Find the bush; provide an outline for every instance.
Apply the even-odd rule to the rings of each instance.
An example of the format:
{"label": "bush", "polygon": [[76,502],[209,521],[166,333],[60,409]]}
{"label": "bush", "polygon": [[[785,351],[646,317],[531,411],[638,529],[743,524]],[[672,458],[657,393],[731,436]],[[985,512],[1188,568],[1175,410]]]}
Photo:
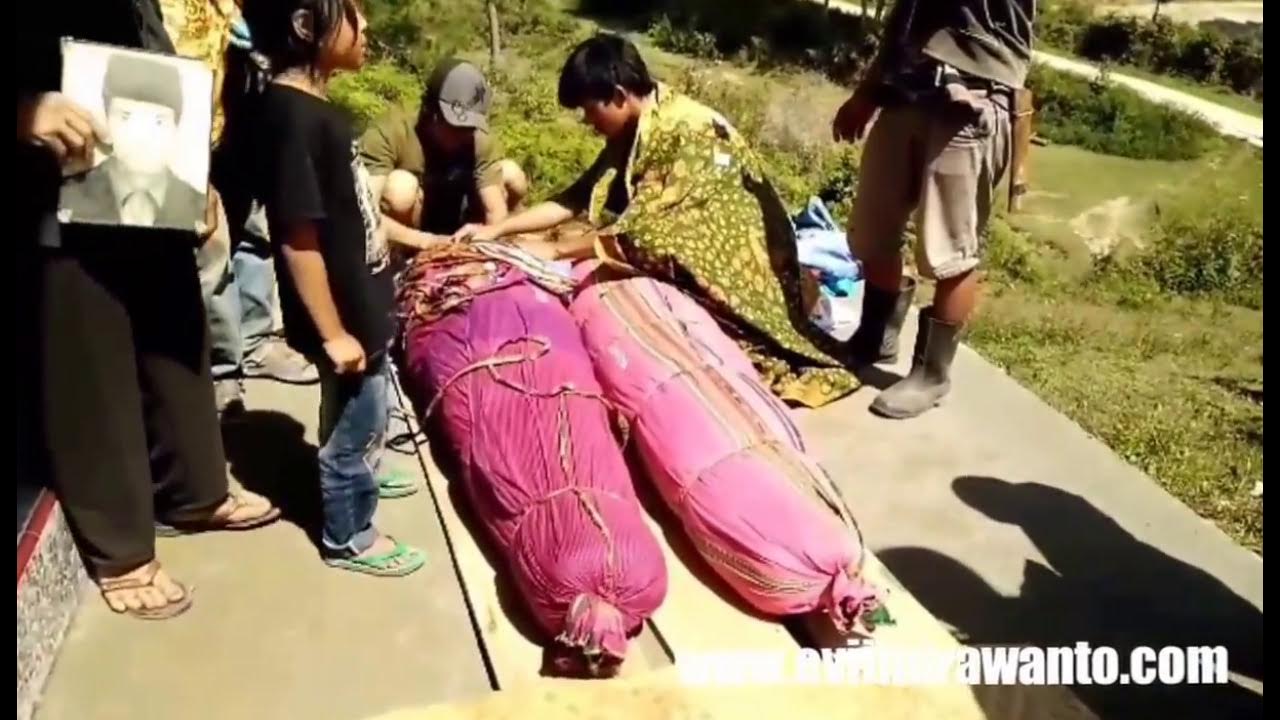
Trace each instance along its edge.
{"label": "bush", "polygon": [[517,79],[501,78],[495,82],[494,129],[507,156],[520,164],[528,176],[534,200],[544,199],[565,188],[585,171],[598,154],[603,143],[557,103],[555,77],[548,72]]}
{"label": "bush", "polygon": [[1234,38],[1216,27],[1202,25],[1198,27],[1161,18],[1154,20],[1113,13],[1097,18],[1090,6],[1077,0],[1054,3],[1045,10],[1038,24],[1038,37],[1044,44],[1099,62],[1127,64],[1161,74],[1175,74],[1207,85],[1223,85],[1238,93],[1261,97],[1263,76],[1263,50],[1260,37],[1244,33]]}
{"label": "bush", "polygon": [[648,34],[656,46],[667,51],[707,59],[718,59],[719,55],[715,36],[685,27],[679,27],[673,24],[668,16],[662,15],[649,27]]}
{"label": "bush", "polygon": [[358,128],[362,128],[370,121],[394,104],[416,111],[424,85],[422,80],[413,73],[400,68],[388,61],[378,61],[366,65],[359,73],[338,75],[330,85],[329,92],[332,100],[353,114]]}
{"label": "bush", "polygon": [[988,225],[983,256],[984,265],[993,278],[1011,283],[1015,282],[1035,285],[1041,283],[1045,278],[1045,272],[1036,250],[1029,236],[1011,227],[1005,219],[997,216],[992,218]]}
{"label": "bush", "polygon": [[877,26],[874,20],[827,9],[807,0],[691,0],[683,3],[670,3],[666,11],[652,15],[649,33],[655,44],[669,51],[709,58],[735,56],[766,66],[791,66],[821,71],[838,82],[850,82],[877,51]]}
{"label": "bush", "polygon": [[1190,296],[1214,296],[1235,304],[1261,310],[1263,275],[1263,232],[1261,222],[1228,207],[1204,218],[1180,217],[1164,221],[1159,225],[1156,240],[1134,260],[1141,274],[1151,278],[1160,288],[1172,294]]}
{"label": "bush", "polygon": [[1036,22],[1036,30],[1037,42],[1049,47],[1075,52],[1079,44],[1081,35],[1094,19],[1094,12],[1092,6],[1078,0],[1065,0],[1043,6]]}
{"label": "bush", "polygon": [[1110,256],[1096,260],[1092,280],[1094,284],[1112,289],[1121,299],[1130,298],[1137,304],[1147,303],[1158,294],[1214,299],[1254,309],[1261,309],[1263,285],[1263,233],[1261,220],[1242,207],[1226,206],[1207,216],[1181,215],[1163,219],[1157,223],[1146,245],[1128,257]]}
{"label": "bush", "polygon": [[1076,49],[1079,54],[1094,61],[1113,62],[1128,62],[1137,55],[1137,46],[1141,32],[1141,21],[1134,17],[1110,14],[1087,25],[1080,35]]}
{"label": "bush", "polygon": [[1037,131],[1055,143],[1076,145],[1097,152],[1140,159],[1183,160],[1198,158],[1222,142],[1213,127],[1198,116],[1150,102],[1131,90],[1081,78],[1040,66],[1034,66],[1027,83],[1035,94]]}

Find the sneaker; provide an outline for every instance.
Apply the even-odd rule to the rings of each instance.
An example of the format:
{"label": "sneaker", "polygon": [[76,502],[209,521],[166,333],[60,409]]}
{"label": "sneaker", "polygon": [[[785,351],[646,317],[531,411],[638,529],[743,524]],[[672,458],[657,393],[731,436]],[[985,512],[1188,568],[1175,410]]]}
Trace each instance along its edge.
{"label": "sneaker", "polygon": [[317,367],[303,356],[290,348],[280,339],[271,339],[245,358],[243,364],[243,372],[246,377],[272,379],[289,384],[310,384],[320,381]]}
{"label": "sneaker", "polygon": [[244,392],[243,381],[238,378],[227,378],[214,381],[215,401],[219,415],[241,412],[245,409],[243,400]]}

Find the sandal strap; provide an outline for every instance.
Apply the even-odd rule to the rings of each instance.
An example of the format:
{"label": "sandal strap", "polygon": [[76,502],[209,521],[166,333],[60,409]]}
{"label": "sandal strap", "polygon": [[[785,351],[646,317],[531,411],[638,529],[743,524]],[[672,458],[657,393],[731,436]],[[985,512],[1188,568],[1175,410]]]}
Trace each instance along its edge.
{"label": "sandal strap", "polygon": [[153,559],[143,567],[145,572],[141,576],[103,579],[98,581],[100,591],[104,593],[117,591],[142,589],[154,586],[154,581],[160,569],[159,562]]}

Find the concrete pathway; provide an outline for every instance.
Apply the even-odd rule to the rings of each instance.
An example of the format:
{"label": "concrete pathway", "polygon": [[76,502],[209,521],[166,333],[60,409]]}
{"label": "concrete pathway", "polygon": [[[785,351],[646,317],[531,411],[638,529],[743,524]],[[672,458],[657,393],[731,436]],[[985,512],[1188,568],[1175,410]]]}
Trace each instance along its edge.
{"label": "concrete pathway", "polygon": [[[197,587],[195,606],[183,617],[153,624],[113,615],[96,594],[89,592],[68,634],[35,717],[41,720],[220,720],[260,718],[287,720],[351,720],[406,706],[471,699],[488,694],[491,686],[428,492],[379,504],[379,527],[429,552],[428,567],[404,579],[383,579],[327,569],[298,521],[310,527],[318,510],[314,463],[318,389],[251,381],[245,418],[223,430],[232,472],[245,485],[283,499],[288,519],[258,531],[160,540],[158,555],[176,577]],[[417,457],[389,453],[387,460],[419,473]]]}
{"label": "concrete pathway", "polygon": [[[1112,72],[1107,75],[1112,83],[1132,89],[1148,99],[1171,107],[1175,107],[1204,118],[1224,135],[1241,139],[1257,147],[1263,147],[1263,120],[1238,111],[1159,84],[1151,81]],[[1097,77],[1100,73],[1098,67],[1089,63],[1043,52],[1035,52],[1035,60],[1056,69],[1091,78]]]}
{"label": "concrete pathway", "polygon": [[[1237,23],[1252,23],[1261,24],[1263,20],[1263,1],[1203,2],[1185,2],[1181,1],[1163,3],[1160,9],[1160,16],[1179,22],[1196,24],[1208,21],[1221,20]],[[1100,6],[1097,10],[1100,14],[1113,12],[1148,19],[1152,17],[1156,6],[1152,3],[1139,3],[1137,4]]]}
{"label": "concrete pathway", "polygon": [[[808,445],[843,491],[873,551],[928,609],[970,643],[1068,645],[1081,641],[1127,649],[1139,645],[1227,645],[1235,670],[1261,681],[1263,563],[1070,421],[968,348],[961,348],[954,369],[954,390],[946,405],[911,421],[886,421],[867,412],[877,388],[867,387],[840,403],[800,416]],[[1261,697],[1240,688],[1080,688],[1076,694],[1102,717],[1255,717],[1261,710]],[[867,379],[883,387],[907,370],[904,362],[890,372],[875,372]],[[908,352],[914,327],[904,333]],[[1260,694],[1262,684],[1244,681]]]}

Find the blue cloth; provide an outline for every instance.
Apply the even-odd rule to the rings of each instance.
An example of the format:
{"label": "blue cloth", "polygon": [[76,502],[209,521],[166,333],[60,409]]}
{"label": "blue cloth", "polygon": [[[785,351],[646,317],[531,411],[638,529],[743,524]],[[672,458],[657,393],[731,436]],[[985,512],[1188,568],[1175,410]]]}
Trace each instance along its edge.
{"label": "blue cloth", "polygon": [[230,26],[231,33],[229,39],[229,43],[233,46],[247,51],[252,49],[252,37],[248,26],[242,16],[237,15],[233,20]]}
{"label": "blue cloth", "polygon": [[210,326],[212,375],[216,379],[235,377],[241,373],[244,360],[265,344],[273,336],[275,291],[276,279],[269,242],[265,232],[254,232],[250,227],[238,234],[226,276],[205,303]]}
{"label": "blue cloth", "polygon": [[858,280],[861,276],[860,265],[850,251],[845,231],[841,229],[819,198],[811,197],[806,208],[793,218],[796,231],[799,262],[805,266],[820,271],[824,277],[824,284],[833,284],[840,279]]}
{"label": "blue cloth", "polygon": [[336,557],[353,557],[370,548],[378,536],[372,522],[378,501],[378,483],[375,476],[388,422],[389,365],[385,363],[373,374],[336,375],[326,362],[316,362],[321,370],[321,401],[320,448],[317,455],[323,508],[323,553]]}

